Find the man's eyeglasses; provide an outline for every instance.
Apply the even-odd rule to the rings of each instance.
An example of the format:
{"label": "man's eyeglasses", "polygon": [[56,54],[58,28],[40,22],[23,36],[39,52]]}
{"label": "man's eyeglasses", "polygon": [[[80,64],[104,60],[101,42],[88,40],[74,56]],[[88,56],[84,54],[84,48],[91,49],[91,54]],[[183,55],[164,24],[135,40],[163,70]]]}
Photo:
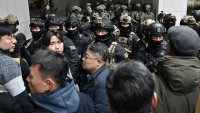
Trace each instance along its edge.
{"label": "man's eyeglasses", "polygon": [[92,57],[86,54],[83,54],[83,57],[85,60],[90,59],[100,59],[97,57]]}

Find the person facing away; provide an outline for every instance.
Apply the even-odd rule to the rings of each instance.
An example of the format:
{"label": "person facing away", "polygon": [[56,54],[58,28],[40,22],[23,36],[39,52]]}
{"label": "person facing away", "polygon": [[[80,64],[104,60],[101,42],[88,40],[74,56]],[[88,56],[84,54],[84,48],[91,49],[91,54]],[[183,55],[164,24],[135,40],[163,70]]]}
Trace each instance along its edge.
{"label": "person facing away", "polygon": [[84,69],[88,72],[87,76],[87,80],[84,86],[81,90],[84,93],[88,95],[93,99],[96,113],[110,113],[108,102],[108,98],[106,92],[105,83],[106,85],[106,79],[108,75],[109,71],[109,70],[105,63],[107,59],[109,52],[108,54],[108,50],[105,44],[101,43],[92,43],[88,48],[85,53],[82,59],[83,60],[82,63],[83,69]]}
{"label": "person facing away", "polygon": [[108,76],[106,84],[106,88],[109,100],[110,107],[114,113],[151,113],[153,108],[155,108],[155,107],[157,103],[157,95],[154,90],[155,86],[153,78],[150,71],[146,68],[144,64],[140,62],[132,60],[124,60],[118,64],[114,70],[112,70]]}
{"label": "person facing away", "polygon": [[198,58],[195,56],[198,54],[199,46],[199,37],[195,30],[187,26],[173,26],[175,27],[171,27],[168,31],[168,36],[169,42],[167,46],[167,56],[165,56],[158,61],[157,67],[157,71],[155,75],[156,87],[155,89],[158,95],[158,104],[156,108],[154,109],[154,113],[194,113],[196,107],[199,94],[200,72],[200,62]]}
{"label": "person facing away", "polygon": [[35,54],[31,56],[31,60],[30,73],[28,77],[27,76],[28,85],[30,89],[31,93],[31,101],[34,105],[35,107],[34,112],[37,113],[94,113],[94,108],[92,100],[88,96],[81,93],[77,91],[74,87],[74,81],[71,79],[67,78],[69,68],[67,60],[64,55],[59,53],[47,50],[38,50]]}

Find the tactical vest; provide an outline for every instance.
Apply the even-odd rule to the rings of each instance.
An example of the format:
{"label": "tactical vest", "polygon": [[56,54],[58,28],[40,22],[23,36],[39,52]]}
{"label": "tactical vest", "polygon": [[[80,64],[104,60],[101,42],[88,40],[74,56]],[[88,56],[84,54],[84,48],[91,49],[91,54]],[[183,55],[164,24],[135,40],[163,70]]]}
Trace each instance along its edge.
{"label": "tactical vest", "polygon": [[134,42],[134,38],[133,40],[134,36],[135,35],[137,35],[133,32],[131,32],[129,36],[130,37],[118,37],[118,41],[121,46],[129,53],[131,53],[132,49],[132,46]]}

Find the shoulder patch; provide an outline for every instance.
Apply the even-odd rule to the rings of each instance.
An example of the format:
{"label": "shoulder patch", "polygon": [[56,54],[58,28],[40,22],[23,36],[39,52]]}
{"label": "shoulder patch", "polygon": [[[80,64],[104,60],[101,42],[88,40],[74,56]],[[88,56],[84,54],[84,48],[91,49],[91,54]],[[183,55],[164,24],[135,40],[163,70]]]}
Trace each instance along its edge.
{"label": "shoulder patch", "polygon": [[74,46],[70,46],[70,50],[71,48],[72,50],[77,48]]}

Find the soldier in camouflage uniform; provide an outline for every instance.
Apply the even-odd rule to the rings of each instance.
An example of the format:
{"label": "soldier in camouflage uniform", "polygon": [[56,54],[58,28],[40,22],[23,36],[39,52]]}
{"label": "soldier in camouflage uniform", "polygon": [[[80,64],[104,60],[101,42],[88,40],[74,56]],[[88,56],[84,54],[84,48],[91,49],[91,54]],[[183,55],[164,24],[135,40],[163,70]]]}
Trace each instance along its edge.
{"label": "soldier in camouflage uniform", "polygon": [[142,13],[141,20],[143,21],[147,19],[150,19],[155,20],[155,16],[153,12],[151,12],[151,5],[147,4],[146,6],[145,4],[145,12]]}
{"label": "soldier in camouflage uniform", "polygon": [[139,51],[144,51],[148,46],[148,40],[147,39],[149,38],[145,38],[148,36],[148,26],[152,24],[153,23],[155,23],[155,21],[151,19],[149,19],[145,20],[145,21],[141,23],[141,27],[142,31],[141,33],[142,33],[140,38],[135,44],[135,46],[133,46],[131,55],[130,56],[129,54],[130,58],[136,53]]}
{"label": "soldier in camouflage uniform", "polygon": [[120,19],[121,16],[123,11],[121,7],[121,5],[117,4],[115,4],[114,9],[114,16],[115,14],[114,18],[111,19],[113,20],[111,20],[114,25],[118,26]]}
{"label": "soldier in camouflage uniform", "polygon": [[[140,22],[146,21],[144,20],[149,19],[155,20],[155,16],[153,12],[151,12],[151,5],[147,4],[146,6],[145,4],[145,10],[142,14],[141,17],[141,21]],[[137,34],[140,38],[142,33],[141,32],[141,28],[136,32],[138,33]],[[141,26],[141,24],[142,23],[140,23],[140,28]]]}
{"label": "soldier in camouflage uniform", "polygon": [[114,6],[115,5],[111,4],[108,10],[108,12],[110,16],[110,20],[111,20],[115,17],[114,10]]}
{"label": "soldier in camouflage uniform", "polygon": [[135,11],[133,11],[131,15],[132,19],[132,21],[134,28],[134,32],[136,32],[140,26],[141,18],[142,13],[143,13],[141,9],[141,5],[142,4],[138,3],[136,4],[135,5]]}
{"label": "soldier in camouflage uniform", "polygon": [[193,10],[192,12],[191,10],[191,15],[194,16],[194,17],[198,23],[200,20],[200,10]]}
{"label": "soldier in camouflage uniform", "polygon": [[92,33],[91,34],[92,30],[91,18],[93,11],[91,7],[91,3],[86,3],[86,6],[84,10],[83,11],[83,17],[80,24],[79,29],[80,33],[86,36],[87,37],[91,38],[92,40],[94,37]]}
{"label": "soldier in camouflage uniform", "polygon": [[196,30],[197,26],[197,24],[196,19],[192,16],[186,15],[188,16],[184,16],[182,19],[181,18],[180,25],[185,25],[190,27],[195,30]]}
{"label": "soldier in camouflage uniform", "polygon": [[145,45],[146,44],[146,40],[145,39],[147,38],[145,38],[148,31],[148,29],[147,29],[150,24],[155,23],[155,20],[149,19],[147,19],[141,23],[142,37],[139,38],[144,41]]}
{"label": "soldier in camouflage uniform", "polygon": [[[184,25],[190,27],[195,30],[198,34],[200,36],[200,27],[199,23],[197,23],[196,19],[192,16],[188,15],[186,16],[185,16],[181,19],[180,24],[180,25]],[[200,37],[199,39],[199,54],[197,55],[199,59],[200,57]]]}
{"label": "soldier in camouflage uniform", "polygon": [[116,39],[118,39],[119,44],[121,44],[123,48],[124,47],[127,51],[127,52],[131,53],[132,49],[133,49],[132,46],[134,47],[136,42],[139,40],[139,37],[133,32],[132,27],[133,29],[131,21],[131,17],[126,14],[124,16],[123,14],[120,18],[119,28],[120,30],[120,36]]}
{"label": "soldier in camouflage uniform", "polygon": [[121,4],[122,14],[126,14],[130,15],[129,11],[128,10],[128,6],[126,5],[122,5]]}
{"label": "soldier in camouflage uniform", "polygon": [[175,26],[176,22],[176,17],[170,13],[168,15],[167,13],[164,17],[163,24],[165,27],[167,31],[170,27]]}
{"label": "soldier in camouflage uniform", "polygon": [[83,16],[81,21],[83,22],[87,22],[90,23],[91,22],[91,18],[93,11],[91,5],[91,3],[86,3],[85,9],[83,11]]}
{"label": "soldier in camouflage uniform", "polygon": [[113,34],[112,33],[114,29],[114,28],[110,20],[106,18],[105,18],[100,17],[96,19],[94,27],[94,34],[96,35],[95,42],[95,43],[100,42],[106,44],[107,48],[108,46],[109,54],[109,58],[107,62],[107,65],[111,68],[113,68],[115,65],[117,63],[128,58],[128,54],[124,48],[119,44],[115,41],[115,38]]}
{"label": "soldier in camouflage uniform", "polygon": [[82,9],[78,6],[73,6],[70,11],[71,12],[70,15],[71,16],[77,17],[79,21],[81,21],[83,16],[82,13]]}
{"label": "soldier in camouflage uniform", "polygon": [[160,23],[151,23],[147,28],[146,37],[146,44],[147,46],[143,49],[139,49],[133,54],[132,54],[131,58],[135,60],[138,60],[144,63],[151,72],[155,72],[156,71],[157,59],[163,57],[166,53],[166,44],[167,46],[166,37],[166,30],[164,26]]}
{"label": "soldier in camouflage uniform", "polygon": [[110,19],[110,15],[109,14],[106,10],[106,6],[103,4],[100,5],[96,7],[96,11],[98,12],[101,17]]}

